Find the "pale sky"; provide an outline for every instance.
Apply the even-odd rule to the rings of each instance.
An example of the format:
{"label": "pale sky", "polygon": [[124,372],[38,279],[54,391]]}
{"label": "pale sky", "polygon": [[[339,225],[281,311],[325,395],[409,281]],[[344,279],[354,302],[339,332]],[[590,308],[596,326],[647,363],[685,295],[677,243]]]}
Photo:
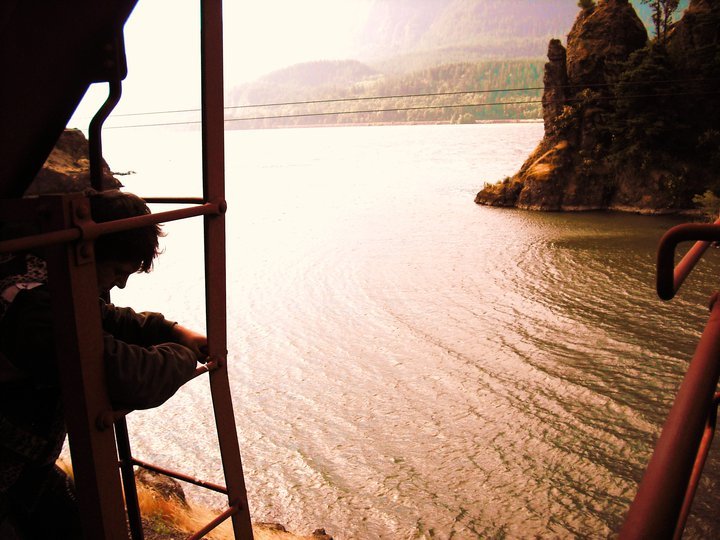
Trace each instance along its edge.
{"label": "pale sky", "polygon": [[[352,38],[370,6],[369,0],[224,0],[224,39],[225,87],[251,80],[276,69],[304,61],[350,58]],[[199,0],[139,0],[125,27],[124,35],[129,73],[123,84],[123,96],[114,114],[198,108],[200,104],[199,75],[200,71]],[[69,125],[85,129],[90,118],[107,96],[107,84],[98,84],[91,88]]]}
{"label": "pale sky", "polygon": [[[353,43],[360,26],[364,24],[372,0],[224,0],[225,88],[230,89],[236,84],[253,80],[264,74],[286,66],[305,61],[353,58]],[[123,97],[113,113],[117,116],[122,114],[157,111],[196,109],[200,107],[200,85],[199,0],[139,0],[125,27],[125,41],[129,75],[123,83]],[[68,126],[86,129],[89,120],[107,96],[107,84],[92,86]],[[165,116],[135,118],[134,123],[162,121]],[[681,6],[685,6],[688,0],[681,0]],[[633,0],[636,7],[640,0]]]}

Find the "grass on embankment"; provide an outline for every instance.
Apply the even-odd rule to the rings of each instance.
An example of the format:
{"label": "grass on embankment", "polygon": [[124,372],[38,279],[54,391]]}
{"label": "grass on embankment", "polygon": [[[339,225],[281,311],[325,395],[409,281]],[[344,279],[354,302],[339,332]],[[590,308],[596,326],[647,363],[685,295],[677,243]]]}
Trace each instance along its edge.
{"label": "grass on embankment", "polygon": [[[220,512],[207,508],[186,503],[175,496],[164,494],[140,481],[136,481],[139,505],[142,518],[145,540],[179,540],[184,539],[202,528],[215,518]],[[296,535],[286,531],[279,525],[275,524],[255,523],[253,527],[254,539],[262,540],[331,540],[330,536],[323,534],[319,531],[313,535],[305,536]],[[234,538],[230,519],[225,521],[202,538],[213,540],[230,540]],[[57,465],[72,476],[72,469],[65,461],[59,460]]]}

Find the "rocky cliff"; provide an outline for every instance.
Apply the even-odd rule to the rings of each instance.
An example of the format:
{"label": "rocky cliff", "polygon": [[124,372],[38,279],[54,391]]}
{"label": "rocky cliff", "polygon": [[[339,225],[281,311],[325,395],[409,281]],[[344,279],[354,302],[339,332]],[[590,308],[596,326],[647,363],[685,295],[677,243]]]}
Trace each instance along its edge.
{"label": "rocky cliff", "polygon": [[556,38],[550,41],[544,75],[543,113],[545,133],[542,141],[516,174],[497,184],[484,186],[474,201],[479,204],[551,211],[572,211],[610,209],[648,213],[674,212],[691,208],[693,195],[720,185],[717,165],[720,161],[720,136],[716,106],[720,66],[720,3],[710,0],[693,0],[683,17],[671,30],[666,43],[650,43],[644,27],[628,0],[606,0],[580,12],[567,38],[567,49]]}
{"label": "rocky cliff", "polygon": [[[90,187],[89,159],[88,154],[88,142],[81,130],[73,129],[66,129],[57,142],[53,150],[35,179],[26,191],[25,196],[56,193],[63,193],[75,191],[82,191]],[[118,188],[123,185],[114,177],[105,161],[103,159],[103,189]]]}

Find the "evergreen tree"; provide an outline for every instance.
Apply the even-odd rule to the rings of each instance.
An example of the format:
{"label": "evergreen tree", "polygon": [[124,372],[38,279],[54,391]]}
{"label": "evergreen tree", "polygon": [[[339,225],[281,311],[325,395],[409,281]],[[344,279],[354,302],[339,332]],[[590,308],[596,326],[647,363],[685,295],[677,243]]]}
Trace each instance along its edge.
{"label": "evergreen tree", "polygon": [[684,93],[676,70],[673,66],[665,48],[659,45],[651,45],[632,54],[626,63],[615,85],[615,108],[608,119],[607,125],[613,160],[643,168],[661,164],[667,157],[688,152],[687,122],[681,97]]}
{"label": "evergreen tree", "polygon": [[673,14],[678,8],[679,4],[679,0],[641,0],[643,4],[649,5],[652,10],[652,20],[655,26],[655,34],[658,42],[663,43],[666,39],[668,30],[673,21]]}

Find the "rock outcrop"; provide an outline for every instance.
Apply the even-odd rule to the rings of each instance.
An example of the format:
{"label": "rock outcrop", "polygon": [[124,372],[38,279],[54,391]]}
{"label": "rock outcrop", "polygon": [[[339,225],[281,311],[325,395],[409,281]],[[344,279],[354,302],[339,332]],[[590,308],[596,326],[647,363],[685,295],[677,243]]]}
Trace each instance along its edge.
{"label": "rock outcrop", "polygon": [[[515,175],[497,184],[484,186],[474,201],[479,204],[551,211],[573,211],[608,209],[654,213],[678,211],[691,206],[692,188],[677,189],[679,174],[647,163],[619,166],[613,155],[615,142],[609,125],[616,114],[618,82],[623,80],[626,63],[633,53],[648,46],[648,34],[628,0],[605,0],[579,14],[567,38],[567,49],[556,39],[549,41],[548,62],[545,66],[543,104],[544,138]],[[677,58],[686,57],[685,65],[707,66],[708,58],[718,54],[718,26],[713,26],[711,14],[717,14],[718,6],[709,0],[693,0],[683,19],[672,29],[667,49]],[[677,168],[687,172],[691,168],[683,162]],[[695,178],[707,181],[701,171]]]}
{"label": "rock outcrop", "polygon": [[644,26],[628,0],[606,0],[594,8],[582,10],[567,37],[568,58],[567,63],[567,71],[570,84],[577,89],[607,84],[616,69],[613,64],[627,59],[632,52],[646,45],[648,37]]}
{"label": "rock outcrop", "polygon": [[[26,191],[24,196],[81,191],[90,188],[88,141],[80,130],[66,128],[41,170]],[[103,189],[118,188],[123,185],[114,177],[105,161],[103,160]]]}
{"label": "rock outcrop", "polygon": [[720,43],[720,34],[717,27],[720,23],[718,11],[720,11],[717,0],[694,0],[689,6],[681,21],[673,28],[668,47],[673,56],[679,59],[679,63],[688,71],[695,71],[701,69],[711,61],[713,56],[717,54]]}

